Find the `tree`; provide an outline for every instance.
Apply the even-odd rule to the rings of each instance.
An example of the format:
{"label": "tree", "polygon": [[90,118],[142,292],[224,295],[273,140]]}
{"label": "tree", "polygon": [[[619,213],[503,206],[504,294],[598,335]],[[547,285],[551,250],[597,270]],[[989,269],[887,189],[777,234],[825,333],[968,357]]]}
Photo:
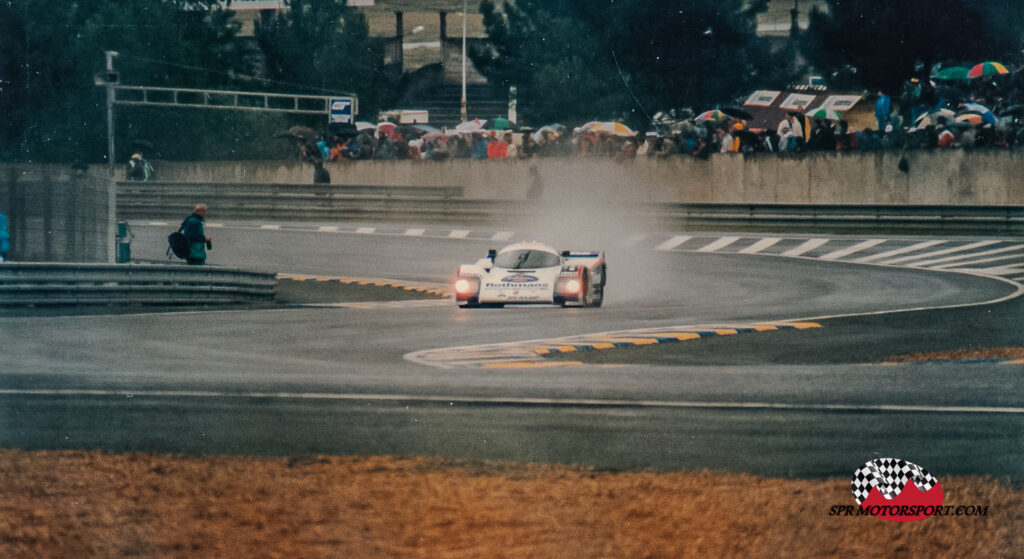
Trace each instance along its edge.
{"label": "tree", "polygon": [[630,77],[633,88],[645,103],[660,108],[692,107],[699,110],[730,101],[755,85],[766,87],[778,82],[774,69],[785,66],[774,59],[767,42],[756,35],[757,15],[766,9],[768,0],[648,0],[639,2],[613,2],[604,14],[591,14],[611,23],[608,38],[604,41],[615,54],[619,65]]}
{"label": "tree", "polygon": [[753,84],[775,81],[773,58],[766,42],[756,36],[756,14],[764,10],[767,0],[644,0],[596,2],[591,0],[506,1],[500,9],[488,0],[481,5],[491,49],[474,55],[474,62],[485,76],[500,83],[520,85],[524,104],[547,119],[586,120],[619,116],[643,126],[649,119],[649,113],[671,108],[692,107],[700,108],[731,101]]}
{"label": "tree", "polygon": [[[238,22],[214,0],[174,0],[147,2],[120,2],[112,0],[83,0],[59,7],[46,0],[22,0],[0,3],[0,52],[6,54],[0,66],[0,103],[9,124],[0,131],[0,155],[3,159],[37,161],[103,160],[106,152],[105,105],[102,88],[95,87],[92,75],[105,67],[104,51],[118,51],[117,66],[125,83],[200,87],[233,84],[232,76],[246,71],[236,54]],[[118,138],[134,134],[127,126],[152,130],[163,137],[156,141],[173,153],[175,145],[190,146],[197,143],[192,136],[224,130],[222,125],[203,127],[199,116],[168,118],[165,110],[148,109],[135,111],[132,119],[120,119]]]}
{"label": "tree", "polygon": [[257,38],[264,56],[270,89],[293,92],[299,89],[321,93],[335,93],[352,92],[359,94],[361,112],[372,114],[394,98],[397,78],[384,69],[383,48],[379,41],[371,39],[365,17],[361,12],[348,6],[346,0],[288,0],[287,9],[273,16],[266,24],[257,26]]}
{"label": "tree", "polygon": [[541,122],[586,120],[598,115],[617,115],[627,108],[626,101],[615,86],[615,76],[608,53],[599,47],[599,39],[566,2],[521,0],[517,2],[505,2],[500,9],[490,0],[485,0],[480,7],[490,46],[470,53],[477,69],[493,83],[504,86],[517,85],[520,101]]}
{"label": "tree", "polygon": [[805,57],[816,67],[829,75],[833,85],[854,85],[892,92],[898,90],[901,83],[912,75],[929,76],[933,65],[945,60],[958,61],[992,59],[1004,54],[1012,46],[1007,33],[996,33],[983,2],[962,0],[828,0],[828,11],[812,10],[803,50]]}

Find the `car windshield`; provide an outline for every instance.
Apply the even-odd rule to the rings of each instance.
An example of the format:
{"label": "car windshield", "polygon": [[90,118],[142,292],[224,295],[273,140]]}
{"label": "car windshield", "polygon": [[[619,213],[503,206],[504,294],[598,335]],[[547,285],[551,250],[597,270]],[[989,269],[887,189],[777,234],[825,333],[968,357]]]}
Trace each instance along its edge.
{"label": "car windshield", "polygon": [[513,250],[498,254],[494,260],[495,266],[510,269],[528,269],[560,266],[560,259],[557,255],[547,251],[531,250]]}

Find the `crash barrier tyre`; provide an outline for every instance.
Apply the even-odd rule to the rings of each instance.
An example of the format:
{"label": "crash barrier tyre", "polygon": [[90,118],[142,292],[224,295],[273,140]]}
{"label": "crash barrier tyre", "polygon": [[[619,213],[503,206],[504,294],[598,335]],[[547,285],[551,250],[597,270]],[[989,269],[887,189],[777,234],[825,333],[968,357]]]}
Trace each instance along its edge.
{"label": "crash barrier tyre", "polygon": [[229,304],[274,301],[277,281],[275,274],[209,266],[145,264],[41,263],[5,263],[0,264],[0,306],[123,305],[168,305]]}

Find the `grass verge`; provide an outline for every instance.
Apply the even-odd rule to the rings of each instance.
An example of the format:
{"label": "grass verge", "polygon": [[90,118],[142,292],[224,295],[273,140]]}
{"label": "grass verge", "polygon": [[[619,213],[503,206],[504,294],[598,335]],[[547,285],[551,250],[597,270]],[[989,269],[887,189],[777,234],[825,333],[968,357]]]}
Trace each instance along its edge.
{"label": "grass verge", "polygon": [[929,518],[918,522],[894,523],[867,516],[829,516],[832,505],[854,505],[848,479],[816,480],[772,479],[739,474],[708,472],[654,473],[604,473],[572,466],[465,462],[425,458],[347,457],[260,458],[236,456],[192,457],[138,454],[107,454],[91,451],[40,451],[0,450],[0,557],[448,557],[810,557],[1009,557],[1024,549],[1024,492],[993,480],[975,477],[941,478],[946,505],[987,505],[986,516]]}

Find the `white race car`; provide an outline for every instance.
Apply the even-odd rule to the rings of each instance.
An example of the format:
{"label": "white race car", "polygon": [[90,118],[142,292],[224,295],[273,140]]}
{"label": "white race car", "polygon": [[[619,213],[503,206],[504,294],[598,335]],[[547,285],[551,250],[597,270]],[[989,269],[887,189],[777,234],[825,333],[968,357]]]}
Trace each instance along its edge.
{"label": "white race car", "polygon": [[452,290],[459,307],[500,306],[507,304],[545,304],[601,307],[606,281],[606,263],[604,252],[590,252],[558,251],[548,246],[533,241],[507,246],[499,251],[489,250],[486,257],[473,264],[459,266],[453,281]]}

